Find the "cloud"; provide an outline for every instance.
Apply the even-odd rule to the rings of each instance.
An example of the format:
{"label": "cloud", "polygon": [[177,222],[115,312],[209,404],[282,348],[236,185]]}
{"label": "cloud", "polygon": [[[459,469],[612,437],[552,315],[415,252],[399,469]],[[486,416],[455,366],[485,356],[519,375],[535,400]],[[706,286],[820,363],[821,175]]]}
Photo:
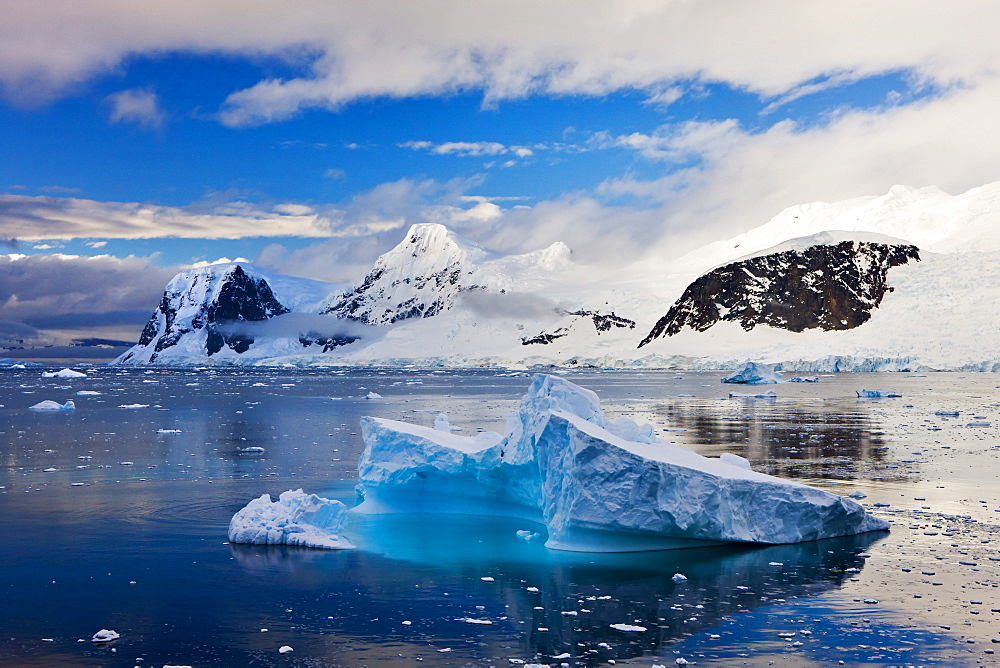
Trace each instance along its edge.
{"label": "cloud", "polygon": [[0,230],[22,240],[66,239],[73,238],[131,239],[168,237],[221,239],[266,236],[322,237],[331,236],[330,221],[311,208],[300,204],[279,204],[266,208],[238,201],[202,203],[186,207],[169,207],[143,203],[103,202],[79,198],[37,197],[0,193]]}
{"label": "cloud", "polygon": [[65,342],[82,334],[89,336],[100,335],[107,338],[134,339],[162,295],[164,286],[177,269],[156,267],[147,258],[102,256],[88,257],[55,254],[51,255],[0,255],[0,320],[20,324],[36,332],[35,338],[50,343]]}
{"label": "cloud", "polygon": [[410,141],[399,144],[400,148],[406,148],[418,151],[425,151],[433,155],[449,155],[461,157],[474,157],[506,155],[511,154],[523,159],[532,156],[535,152],[530,148],[523,146],[507,146],[501,143],[488,141],[469,142],[465,141],[453,141],[436,144],[428,141]]}
{"label": "cloud", "polygon": [[546,3],[432,0],[419,3],[373,0],[362,3],[330,3],[325,0],[301,0],[292,7],[278,0],[221,0],[209,3],[123,3],[107,0],[68,4],[59,0],[35,0],[8,5],[0,29],[0,81],[9,99],[22,104],[39,103],[70,92],[88,80],[120,68],[131,58],[175,52],[285,58],[303,69],[302,77],[268,78],[230,94],[219,117],[226,125],[238,126],[282,120],[310,107],[335,109],[353,101],[375,97],[395,98],[481,91],[485,105],[532,95],[602,95],[621,90],[641,90],[653,101],[670,102],[676,82],[721,82],[766,98],[779,97],[804,84],[835,73],[858,79],[881,73],[908,70],[941,84],[970,83],[996,66],[1000,47],[992,32],[1000,17],[1000,8],[993,2],[920,0],[846,1],[841,3],[764,1],[752,3],[649,2],[642,0],[557,0]]}
{"label": "cloud", "polygon": [[145,129],[155,130],[160,128],[165,124],[167,117],[166,113],[161,109],[157,94],[151,90],[141,89],[130,89],[111,94],[105,98],[105,102],[111,107],[109,119],[112,123],[124,123],[137,125]]}

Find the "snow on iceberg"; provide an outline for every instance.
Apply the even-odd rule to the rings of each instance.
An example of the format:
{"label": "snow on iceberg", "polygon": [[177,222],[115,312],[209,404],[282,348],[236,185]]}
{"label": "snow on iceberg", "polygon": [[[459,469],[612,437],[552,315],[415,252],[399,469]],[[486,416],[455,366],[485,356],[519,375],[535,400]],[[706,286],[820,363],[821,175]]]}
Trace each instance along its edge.
{"label": "snow on iceberg", "polygon": [[29,407],[30,410],[43,412],[58,411],[67,411],[75,409],[75,403],[73,400],[69,400],[64,404],[59,404],[58,402],[51,400],[44,400]]}
{"label": "snow on iceberg", "polygon": [[888,529],[888,525],[848,499],[797,483],[754,472],[746,460],[735,455],[713,460],[657,438],[652,427],[622,418],[613,422],[604,417],[596,394],[558,377],[537,375],[503,434],[483,433],[471,438],[424,426],[380,418],[361,419],[366,448],[359,462],[359,491],[365,500],[354,510],[365,513],[400,512],[432,512],[513,516],[542,523],[548,528],[547,547],[564,550],[614,552],[692,547],[729,542],[791,543]]}
{"label": "snow on iceberg", "polygon": [[756,363],[751,361],[746,363],[741,369],[728,376],[721,379],[721,382],[726,383],[758,385],[759,384],[775,384],[781,382],[781,377],[779,373],[775,372],[771,366]]}
{"label": "snow on iceberg", "polygon": [[67,368],[61,370],[56,372],[43,372],[41,377],[50,378],[83,378],[88,376],[84,373]]}
{"label": "snow on iceberg", "polygon": [[345,517],[346,506],[340,502],[305,493],[300,489],[281,493],[277,501],[272,502],[269,494],[265,494],[251,502],[232,517],[228,533],[229,541],[233,543],[266,544],[280,544],[330,549],[353,549],[354,545],[339,534]]}

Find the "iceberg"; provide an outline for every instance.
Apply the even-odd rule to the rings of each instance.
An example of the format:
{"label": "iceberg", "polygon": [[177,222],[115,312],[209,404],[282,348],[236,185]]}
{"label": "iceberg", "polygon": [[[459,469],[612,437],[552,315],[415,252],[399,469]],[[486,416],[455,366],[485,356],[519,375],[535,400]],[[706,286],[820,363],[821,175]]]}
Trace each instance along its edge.
{"label": "iceberg", "polygon": [[771,366],[756,363],[751,361],[746,363],[741,369],[728,376],[721,379],[721,382],[727,383],[757,385],[762,384],[775,384],[781,382],[781,377],[779,373],[775,372]]}
{"label": "iceberg", "polygon": [[230,543],[242,543],[272,545],[280,544],[328,549],[351,549],[355,547],[350,541],[339,535],[347,508],[343,503],[306,493],[301,489],[282,492],[277,501],[272,502],[268,493],[252,501],[234,515],[230,523],[228,535]]}
{"label": "iceberg", "polygon": [[84,373],[67,368],[61,370],[56,372],[43,372],[41,377],[50,378],[83,378],[88,376]]}
{"label": "iceberg", "polygon": [[899,398],[903,396],[900,393],[891,391],[867,390],[861,389],[863,390],[856,390],[857,398]]}
{"label": "iceberg", "polygon": [[362,513],[449,513],[511,516],[543,524],[548,532],[546,547],[571,551],[616,552],[683,548],[733,542],[782,544],[889,529],[887,523],[870,515],[856,502],[815,488],[752,471],[746,459],[729,453],[720,458],[707,458],[656,437],[653,427],[622,418],[612,422],[604,416],[597,395],[564,379],[538,374],[516,412],[508,420],[504,435],[486,432],[467,438],[435,428],[370,416],[361,419],[365,449],[359,461],[359,492],[364,501],[353,510]]}
{"label": "iceberg", "polygon": [[73,400],[69,400],[63,404],[59,404],[58,402],[51,400],[44,400],[29,407],[30,410],[43,412],[60,411],[69,411],[75,409],[75,404]]}

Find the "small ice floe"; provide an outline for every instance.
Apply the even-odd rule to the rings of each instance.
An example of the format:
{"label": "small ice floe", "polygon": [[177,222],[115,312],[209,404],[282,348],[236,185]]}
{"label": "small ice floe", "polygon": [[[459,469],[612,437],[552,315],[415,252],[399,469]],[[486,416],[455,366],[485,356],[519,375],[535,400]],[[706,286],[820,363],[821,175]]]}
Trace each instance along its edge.
{"label": "small ice floe", "polygon": [[530,542],[540,537],[540,534],[537,532],[533,532],[529,530],[519,530],[515,532],[518,538],[527,542]]}
{"label": "small ice floe", "polygon": [[773,384],[781,382],[781,377],[779,373],[775,372],[771,366],[748,361],[742,368],[732,374],[721,379],[722,383],[748,384],[752,385],[765,384]]}
{"label": "small ice floe", "polygon": [[251,454],[259,454],[265,452],[265,448],[258,446],[247,446],[249,447],[240,448],[239,451],[240,453]]}
{"label": "small ice floe", "polygon": [[182,433],[181,430],[177,429],[159,429],[155,432],[158,434],[177,434]]}
{"label": "small ice floe", "polygon": [[43,470],[43,472],[56,472],[60,469],[54,467],[50,467]]}
{"label": "small ice floe", "polygon": [[98,396],[102,394],[102,393],[98,391],[88,390],[82,390],[75,393],[79,396]]}
{"label": "small ice floe", "polygon": [[93,635],[91,642],[99,644],[105,643],[109,643],[120,638],[120,634],[114,630],[102,629]]}
{"label": "small ice floe", "polygon": [[967,427],[990,427],[991,423],[987,421],[972,421],[967,424]]}
{"label": "small ice floe", "polygon": [[627,632],[644,632],[648,629],[646,627],[622,623],[618,623],[616,624],[609,624],[610,628],[620,631]]}
{"label": "small ice floe", "polygon": [[850,498],[858,500],[862,499],[867,498],[867,495],[860,491],[854,491],[847,495]]}
{"label": "small ice floe", "polygon": [[282,492],[277,501],[272,502],[268,493],[253,500],[232,517],[227,538],[232,543],[265,544],[280,544],[329,549],[353,549],[354,545],[339,534],[344,521],[347,508],[343,503],[306,493],[302,489]]}
{"label": "small ice floe", "polygon": [[88,376],[86,374],[67,368],[61,370],[56,372],[43,372],[41,377],[50,378],[83,378]]}
{"label": "small ice floe", "polygon": [[133,404],[126,404],[117,406],[122,409],[140,409],[149,407],[148,404],[135,403]]}
{"label": "small ice floe", "polygon": [[59,404],[58,402],[50,400],[44,400],[33,405],[28,409],[41,412],[66,411],[75,410],[75,404],[73,400],[66,401],[65,404]]}
{"label": "small ice floe", "polygon": [[857,398],[900,398],[903,396],[899,393],[894,391],[868,390],[863,389],[861,390],[856,390]]}
{"label": "small ice floe", "polygon": [[938,410],[933,413],[937,416],[948,417],[957,417],[960,415],[960,411],[956,410]]}
{"label": "small ice floe", "polygon": [[480,578],[481,581],[490,583],[495,582],[495,578],[491,576],[484,576]]}
{"label": "small ice floe", "polygon": [[476,625],[491,625],[493,624],[492,620],[467,617],[463,618],[459,618],[455,621],[465,622],[464,623]]}
{"label": "small ice floe", "polygon": [[279,648],[278,652],[281,654],[286,654],[291,652],[294,651],[292,647],[287,645],[284,645]]}
{"label": "small ice floe", "polygon": [[371,400],[384,398],[379,394],[373,391],[369,391],[365,398]]}
{"label": "small ice floe", "polygon": [[818,376],[805,377],[801,376],[797,376],[792,378],[787,382],[798,383],[815,383],[820,381]]}
{"label": "small ice floe", "polygon": [[676,583],[684,582],[688,580],[687,576],[680,573],[675,573],[671,579]]}
{"label": "small ice floe", "polygon": [[746,398],[769,399],[777,399],[777,393],[773,390],[769,390],[761,393],[749,393],[729,392],[729,398]]}

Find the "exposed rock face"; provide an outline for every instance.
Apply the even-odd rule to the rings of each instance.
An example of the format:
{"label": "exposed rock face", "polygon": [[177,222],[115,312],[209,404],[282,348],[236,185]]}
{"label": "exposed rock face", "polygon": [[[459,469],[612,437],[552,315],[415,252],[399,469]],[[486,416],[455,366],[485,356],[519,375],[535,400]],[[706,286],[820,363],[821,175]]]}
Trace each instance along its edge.
{"label": "exposed rock face", "polygon": [[[613,328],[628,329],[634,329],[636,323],[632,320],[619,316],[612,312],[604,314],[595,311],[579,310],[566,314],[574,317],[571,327],[580,318],[589,318],[598,334],[609,331]],[[542,332],[534,336],[520,338],[522,345],[542,344],[547,345],[557,339],[569,335],[570,327],[560,327],[551,332]]]}
{"label": "exposed rock face", "polygon": [[686,326],[698,331],[705,331],[720,321],[738,322],[747,332],[759,324],[800,332],[806,329],[843,330],[855,328],[868,321],[872,310],[878,307],[889,288],[886,281],[888,269],[920,258],[917,246],[851,241],[844,241],[834,245],[816,245],[801,251],[795,250],[769,254],[731,263],[708,272],[687,287],[682,296],[656,324],[638,347],[642,347],[658,337],[676,335]]}
{"label": "exposed rock face", "polygon": [[161,352],[176,345],[188,334],[204,329],[206,333],[204,352],[208,357],[227,347],[238,353],[246,352],[254,341],[251,336],[233,330],[232,325],[241,322],[258,322],[290,311],[277,300],[264,278],[248,274],[240,265],[230,266],[215,266],[183,272],[168,284],[160,303],[143,330],[137,346],[122,358],[121,362],[128,362],[138,355],[146,356],[145,362],[154,362]]}

